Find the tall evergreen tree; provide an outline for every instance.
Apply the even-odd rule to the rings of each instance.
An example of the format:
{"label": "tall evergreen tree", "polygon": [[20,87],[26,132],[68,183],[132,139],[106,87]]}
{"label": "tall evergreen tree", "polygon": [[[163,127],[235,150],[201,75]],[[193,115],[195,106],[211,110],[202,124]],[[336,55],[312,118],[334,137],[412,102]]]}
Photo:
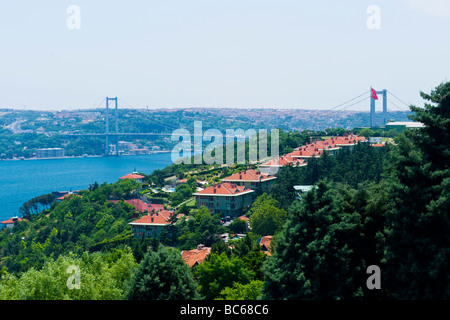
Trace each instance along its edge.
{"label": "tall evergreen tree", "polygon": [[133,275],[127,294],[127,298],[131,300],[174,300],[197,299],[198,295],[196,289],[196,285],[193,279],[193,276],[189,268],[181,258],[180,254],[174,249],[168,247],[160,246],[157,251],[146,253],[143,260],[141,261]]}
{"label": "tall evergreen tree", "polygon": [[429,94],[421,93],[422,98],[430,102],[425,104],[424,108],[411,107],[413,113],[412,119],[424,124],[425,128],[408,131],[400,141],[398,151],[395,156],[394,168],[391,177],[391,202],[387,217],[387,231],[385,265],[382,270],[385,285],[394,299],[450,299],[450,203],[449,199],[450,191],[450,82],[439,85]]}
{"label": "tall evergreen tree", "polygon": [[320,181],[315,189],[309,191],[302,202],[294,202],[289,211],[289,219],[283,231],[277,235],[275,246],[275,253],[263,265],[263,271],[266,277],[264,284],[263,299],[333,299],[356,298],[362,296],[362,287],[366,283],[357,283],[354,275],[363,273],[361,259],[354,255],[355,244],[361,239],[362,230],[361,217],[357,212],[345,213],[343,203],[336,189],[331,189],[331,183]]}

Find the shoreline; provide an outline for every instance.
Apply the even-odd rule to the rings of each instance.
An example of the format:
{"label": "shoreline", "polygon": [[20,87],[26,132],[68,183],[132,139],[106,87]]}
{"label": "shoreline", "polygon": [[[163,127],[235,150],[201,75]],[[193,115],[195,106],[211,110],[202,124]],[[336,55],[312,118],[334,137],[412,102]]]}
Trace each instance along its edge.
{"label": "shoreline", "polygon": [[[118,157],[115,155],[106,156],[104,155],[84,155],[80,156],[72,156],[56,157],[36,158],[24,158],[4,159],[0,159],[0,161],[22,161],[27,160],[25,161],[32,160],[44,160],[63,159],[67,159],[86,158],[90,158],[111,157]],[[145,154],[123,154],[119,155],[119,157],[126,156],[141,156],[166,153],[170,153],[173,151],[168,150],[164,150],[162,151],[156,151]]]}
{"label": "shoreline", "polygon": [[[21,217],[19,210],[24,203],[37,196],[56,191],[86,190],[91,183],[102,181],[109,184],[117,181],[121,174],[116,171],[120,168],[100,165],[102,167],[109,168],[108,172],[103,176],[95,179],[88,175],[82,179],[76,178],[74,182],[72,178],[67,178],[69,181],[56,185],[53,183],[45,182],[44,187],[32,188],[27,187],[20,192],[20,196],[16,196],[12,193],[6,194],[2,194],[2,200],[6,200],[12,198],[10,202],[3,209],[0,213],[1,218],[0,221],[5,220],[13,216],[17,216]],[[167,160],[162,163],[158,160],[154,165],[150,162],[154,154],[168,154],[172,151],[157,151],[150,154],[140,155],[130,155],[122,161],[115,161],[115,159],[106,159],[99,161],[101,162],[105,161],[109,163],[122,163],[122,166],[128,167],[132,170],[132,163],[150,163],[150,167],[142,170],[148,174],[159,168],[163,169],[173,164],[168,155]],[[33,163],[40,167],[40,165],[61,168],[67,165],[65,162],[51,161],[46,162],[44,161],[26,162],[20,165],[20,159],[4,159],[6,162],[0,162],[1,168],[8,168],[11,166],[15,168],[18,166],[28,168],[32,168],[31,164]],[[25,160],[72,159],[84,158],[84,156],[73,156],[61,158],[33,158]],[[91,158],[116,158],[116,156],[86,156],[99,166],[98,161]],[[28,185],[42,185],[38,180],[25,182]],[[77,166],[83,165],[84,162],[74,161],[73,164]],[[11,189],[7,187],[4,191],[8,191]],[[43,188],[49,191],[42,191]]]}

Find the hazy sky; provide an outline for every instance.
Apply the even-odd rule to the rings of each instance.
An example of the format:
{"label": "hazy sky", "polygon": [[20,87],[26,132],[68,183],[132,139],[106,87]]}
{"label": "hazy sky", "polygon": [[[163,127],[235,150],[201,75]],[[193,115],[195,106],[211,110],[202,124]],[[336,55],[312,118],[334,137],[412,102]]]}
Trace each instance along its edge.
{"label": "hazy sky", "polygon": [[[406,102],[423,105],[418,91],[428,92],[441,82],[449,80],[450,62],[450,0],[363,0],[331,1],[275,0],[120,0],[55,0],[1,1],[0,9],[0,108],[31,109],[95,108],[106,96],[117,97],[134,107],[222,107],[331,108],[368,90],[371,86],[378,90],[387,89]],[[371,4],[379,7],[379,29],[369,29],[366,22],[375,14],[366,12]],[[67,11],[70,5],[76,5],[80,10],[79,21]],[[70,29],[67,25],[68,18],[71,26],[78,21],[81,29]],[[370,108],[366,100],[357,110]]]}

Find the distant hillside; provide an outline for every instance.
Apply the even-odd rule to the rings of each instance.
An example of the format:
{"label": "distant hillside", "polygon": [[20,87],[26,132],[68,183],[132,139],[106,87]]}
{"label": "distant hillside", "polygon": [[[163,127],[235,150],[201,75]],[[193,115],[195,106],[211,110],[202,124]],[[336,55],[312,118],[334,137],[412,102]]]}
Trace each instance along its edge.
{"label": "distant hillside", "polygon": [[[215,128],[221,130],[237,128],[245,129],[252,128],[281,128],[285,130],[322,130],[329,128],[342,127],[346,129],[351,129],[355,127],[368,126],[369,122],[369,112],[362,113],[354,111],[341,111],[337,112],[322,110],[294,109],[253,109],[243,108],[239,109],[229,108],[184,108],[180,109],[118,109],[118,118],[119,132],[171,132],[177,128],[183,128],[192,129],[194,121],[203,121],[203,129]],[[32,131],[38,133],[60,134],[65,133],[105,133],[106,126],[105,117],[106,113],[105,109],[78,110],[68,111],[41,111],[1,109],[0,114],[0,126],[5,130],[14,131],[13,123],[20,121],[20,129]],[[405,121],[410,112],[388,112],[388,118],[398,121]],[[110,113],[110,130],[114,130],[114,117]],[[377,123],[382,124],[381,113],[377,113]]]}

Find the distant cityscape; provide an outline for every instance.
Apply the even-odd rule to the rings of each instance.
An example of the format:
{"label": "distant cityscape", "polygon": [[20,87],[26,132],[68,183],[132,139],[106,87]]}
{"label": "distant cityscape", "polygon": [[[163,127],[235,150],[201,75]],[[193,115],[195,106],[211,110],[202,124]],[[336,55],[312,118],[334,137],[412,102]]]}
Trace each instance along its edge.
{"label": "distant cityscape", "polygon": [[[0,159],[54,158],[79,156],[122,155],[138,155],[165,152],[169,152],[174,144],[170,138],[171,133],[177,128],[193,129],[194,121],[202,121],[203,130],[214,128],[224,132],[228,129],[281,129],[285,131],[302,131],[306,130],[321,131],[331,128],[342,128],[346,130],[357,128],[368,127],[370,113],[345,110],[337,112],[325,110],[290,109],[202,108],[157,109],[118,109],[118,136],[109,129],[113,139],[105,142],[106,122],[106,109],[47,111],[0,109]],[[388,120],[407,121],[409,112],[388,112]],[[377,113],[378,125],[382,123],[381,115]],[[110,113],[109,122],[113,123],[112,118]],[[380,125],[372,129],[384,127]]]}

